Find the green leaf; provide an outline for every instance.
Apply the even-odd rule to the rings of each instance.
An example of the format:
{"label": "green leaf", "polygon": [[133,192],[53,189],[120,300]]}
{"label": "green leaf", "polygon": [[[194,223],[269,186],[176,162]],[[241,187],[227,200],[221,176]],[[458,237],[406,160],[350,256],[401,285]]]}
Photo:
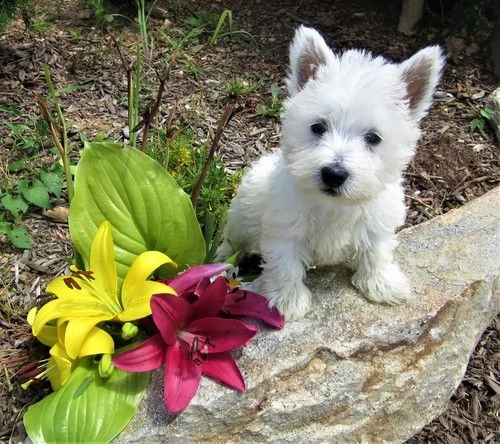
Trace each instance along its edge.
{"label": "green leaf", "polygon": [[155,250],[165,253],[181,266],[203,263],[205,252],[205,243],[189,197],[162,166],[140,151],[120,144],[88,142],[82,153],[75,177],[75,194],[71,204],[69,220],[71,239],[85,261],[85,265],[89,264],[90,246],[96,231],[102,221],[108,220],[113,227],[112,232],[115,248],[118,276],[123,279],[134,259],[144,251]]}
{"label": "green leaf", "polygon": [[185,20],[185,23],[191,26],[198,26],[202,25],[202,21],[198,18],[193,16],[189,17]]}
{"label": "green leaf", "polygon": [[0,214],[0,234],[2,235],[7,234],[11,231],[12,227],[12,224],[3,220],[2,217],[1,212]]}
{"label": "green leaf", "polygon": [[90,85],[70,85],[56,89],[56,94],[60,95],[61,94],[70,93],[75,91],[84,90],[88,89]]}
{"label": "green leaf", "polygon": [[92,358],[80,362],[64,385],[60,389],[44,398],[39,402],[29,407],[23,419],[26,430],[33,443],[80,442],[109,442],[123,429],[135,414],[149,381],[149,373],[126,373],[116,368],[107,380],[100,378],[96,366],[92,364]]}
{"label": "green leaf", "polygon": [[29,202],[39,207],[47,209],[51,207],[49,195],[47,189],[41,181],[37,179],[33,179],[31,186],[27,180],[21,180],[19,183],[19,187],[24,198]]}
{"label": "green leaf", "polygon": [[488,120],[490,120],[491,119],[493,115],[493,111],[489,108],[484,108],[480,110],[480,115]]}
{"label": "green leaf", "polygon": [[25,169],[27,169],[27,163],[25,159],[22,159],[20,160],[15,161],[11,164],[10,164],[8,168],[9,172],[13,172],[14,173],[19,172]]}
{"label": "green leaf", "polygon": [[470,123],[470,128],[473,130],[477,130],[475,129],[482,130],[485,128],[485,123],[484,119],[480,118],[474,118]]}
{"label": "green leaf", "polygon": [[19,219],[28,209],[28,205],[21,196],[13,196],[8,193],[0,199],[0,201],[5,209],[16,219]]}
{"label": "green leaf", "polygon": [[79,386],[76,389],[73,394],[73,399],[75,399],[83,394],[86,390],[89,385],[94,381],[93,377],[89,376],[87,376],[81,381]]}
{"label": "green leaf", "polygon": [[40,179],[43,184],[47,190],[58,198],[60,198],[62,187],[63,181],[61,175],[56,173],[47,171],[45,170],[41,170],[40,175]]}
{"label": "green leaf", "polygon": [[30,235],[26,227],[22,226],[13,226],[10,231],[6,233],[9,239],[13,246],[17,248],[24,249],[32,249],[32,240]]}

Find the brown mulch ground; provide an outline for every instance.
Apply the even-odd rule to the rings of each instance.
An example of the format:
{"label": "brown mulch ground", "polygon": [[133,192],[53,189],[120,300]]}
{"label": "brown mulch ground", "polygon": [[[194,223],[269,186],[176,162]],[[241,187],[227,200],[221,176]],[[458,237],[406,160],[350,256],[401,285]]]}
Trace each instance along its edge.
{"label": "brown mulch ground", "polygon": [[[298,23],[316,25],[334,47],[363,47],[399,60],[430,43],[441,42],[448,51],[449,62],[440,88],[441,96],[423,124],[424,133],[419,150],[407,173],[408,225],[414,225],[465,203],[494,187],[500,180],[499,156],[492,132],[487,127],[483,133],[470,131],[469,123],[485,105],[486,96],[500,84],[492,75],[487,58],[486,27],[473,35],[452,36],[443,18],[433,12],[422,31],[409,38],[396,33],[399,2],[330,0],[243,1],[209,3],[198,1],[168,2],[168,18],[153,17],[157,67],[170,53],[168,38],[188,29],[184,19],[211,9],[218,14],[226,7],[233,11],[234,28],[249,32],[222,39],[214,46],[206,44],[210,34],[201,35],[172,73],[160,112],[164,117],[177,100],[177,123],[191,126],[202,140],[210,139],[214,132],[229,82],[237,77],[257,86],[246,98],[247,109],[232,120],[222,140],[220,153],[234,168],[243,166],[259,154],[278,145],[279,120],[255,114],[255,105],[269,103],[271,84],[283,86],[288,44]],[[0,107],[13,107],[22,111],[21,115],[0,114],[0,180],[12,183],[42,165],[47,167],[58,159],[48,143],[34,150],[15,147],[15,140],[5,123],[28,123],[26,115],[37,116],[34,93],[45,93],[42,65],[50,65],[56,86],[84,85],[85,89],[62,96],[62,103],[70,126],[73,146],[80,149],[80,132],[90,139],[103,130],[111,138],[119,138],[126,123],[126,78],[109,34],[93,28],[95,21],[84,0],[72,0],[67,2],[35,2],[35,21],[45,21],[52,26],[44,31],[25,30],[21,21],[15,21],[0,38]],[[65,223],[52,220],[34,210],[24,219],[33,237],[34,249],[25,251],[14,250],[0,237],[0,442],[19,441],[24,437],[20,424],[25,407],[45,393],[24,391],[19,387],[21,367],[33,359],[36,348],[23,318],[50,279],[63,272],[69,261],[71,252]],[[496,318],[480,339],[464,378],[444,413],[413,438],[409,442],[500,442],[500,318]],[[114,31],[125,53],[132,54],[137,37],[134,25],[117,17]],[[146,82],[143,94],[147,100],[154,95],[156,80],[152,68],[145,70]],[[16,175],[8,173],[8,164],[31,156],[24,171]],[[201,70],[198,76],[193,75],[192,63]]]}

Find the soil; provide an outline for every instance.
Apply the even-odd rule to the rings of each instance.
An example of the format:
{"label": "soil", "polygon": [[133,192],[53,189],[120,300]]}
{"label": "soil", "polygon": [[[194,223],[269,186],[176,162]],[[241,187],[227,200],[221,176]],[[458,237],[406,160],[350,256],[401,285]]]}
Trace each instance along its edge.
{"label": "soil", "polygon": [[[196,1],[163,2],[151,18],[151,35],[155,36],[154,60],[144,67],[143,103],[154,97],[158,83],[155,71],[161,72],[172,51],[171,39],[192,28],[185,21],[190,17],[203,17],[208,10],[219,15],[224,8],[232,9],[233,30],[242,31],[221,38],[213,45],[207,44],[212,33],[203,33],[191,43],[173,68],[158,115],[165,117],[176,103],[175,125],[191,126],[202,142],[212,138],[230,82],[237,77],[257,87],[240,101],[246,108],[233,118],[222,138],[219,153],[235,169],[243,167],[263,152],[276,148],[279,140],[279,118],[257,115],[255,106],[271,102],[271,85],[278,85],[284,93],[283,77],[286,71],[288,45],[295,27],[301,23],[316,26],[334,48],[362,47],[400,61],[428,44],[439,43],[447,49],[448,63],[434,106],[422,124],[423,134],[419,149],[406,174],[407,225],[417,224],[464,204],[494,187],[500,180],[499,155],[493,133],[487,125],[483,131],[473,131],[469,124],[485,106],[487,96],[500,84],[492,74],[488,56],[487,35],[492,23],[487,23],[472,33],[463,31],[456,35],[446,17],[428,10],[423,25],[414,36],[403,36],[396,32],[400,2],[329,0],[311,0],[206,2]],[[15,20],[0,38],[0,107],[21,110],[20,114],[0,113],[0,183],[15,184],[20,178],[28,177],[41,166],[48,167],[58,159],[45,137],[33,147],[21,147],[6,123],[32,124],[28,116],[39,116],[34,94],[46,94],[43,66],[49,64],[56,86],[79,85],[85,87],[60,95],[63,109],[70,126],[70,139],[74,149],[72,157],[76,162],[83,137],[91,139],[101,132],[110,138],[121,139],[127,122],[126,97],[126,76],[110,33],[96,27],[96,19],[84,0],[61,1],[34,2],[32,22],[38,30],[27,30],[21,20]],[[0,389],[0,442],[21,442],[25,437],[21,419],[27,406],[46,394],[47,387],[38,386],[26,391],[20,388],[27,364],[42,357],[25,321],[26,313],[42,295],[48,281],[65,270],[72,257],[64,215],[47,213],[34,208],[23,219],[34,239],[33,249],[24,251],[12,248],[5,237],[0,239],[0,362],[2,375]],[[444,413],[408,442],[500,442],[500,320],[498,316],[487,329],[477,345],[463,380]],[[135,24],[116,15],[111,31],[118,41],[126,58],[132,57],[138,37]],[[24,161],[24,169],[16,173],[9,172],[9,165],[19,160]],[[52,202],[57,207],[65,206],[63,198]],[[113,12],[128,13],[122,4]]]}

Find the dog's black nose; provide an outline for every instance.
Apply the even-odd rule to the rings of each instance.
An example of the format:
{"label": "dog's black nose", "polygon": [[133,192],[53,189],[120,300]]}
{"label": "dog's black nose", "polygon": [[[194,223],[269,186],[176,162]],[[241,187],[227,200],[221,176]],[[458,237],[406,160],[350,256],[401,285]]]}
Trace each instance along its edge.
{"label": "dog's black nose", "polygon": [[345,182],[349,175],[349,173],[342,167],[338,165],[333,165],[331,166],[326,166],[321,169],[321,177],[324,184],[331,188],[335,188],[341,186]]}

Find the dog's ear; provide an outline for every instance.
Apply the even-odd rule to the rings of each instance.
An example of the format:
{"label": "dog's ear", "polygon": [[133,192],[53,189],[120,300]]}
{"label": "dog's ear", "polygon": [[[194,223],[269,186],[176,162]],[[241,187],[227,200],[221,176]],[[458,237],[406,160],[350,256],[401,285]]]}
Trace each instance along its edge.
{"label": "dog's ear", "polygon": [[433,94],[440,79],[442,70],[445,63],[445,58],[441,47],[437,46],[431,46],[421,50],[407,60],[400,64],[402,79],[406,85],[407,92],[407,96],[411,113],[414,117],[418,121],[424,117],[432,103]]}
{"label": "dog's ear", "polygon": [[296,31],[292,42],[290,45],[290,71],[287,80],[287,85],[290,96],[292,96],[300,91],[310,79],[314,79],[320,66],[327,65],[334,57],[333,53],[329,48],[320,34],[315,30],[311,28],[300,26]]}

